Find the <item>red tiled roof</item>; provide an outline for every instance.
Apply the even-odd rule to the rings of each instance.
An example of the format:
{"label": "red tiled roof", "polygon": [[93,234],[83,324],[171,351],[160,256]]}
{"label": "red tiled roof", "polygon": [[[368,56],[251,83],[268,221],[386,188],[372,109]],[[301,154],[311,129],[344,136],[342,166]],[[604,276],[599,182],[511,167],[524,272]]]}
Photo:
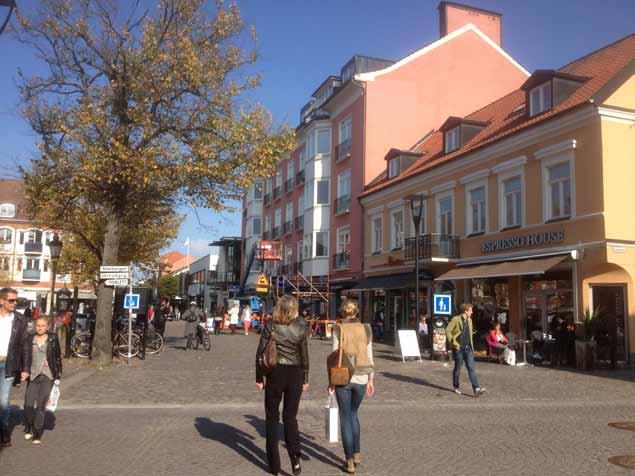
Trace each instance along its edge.
{"label": "red tiled roof", "polygon": [[628,36],[562,67],[557,72],[589,78],[566,99],[547,112],[531,118],[527,117],[524,107],[526,98],[525,92],[519,89],[468,115],[466,119],[488,123],[488,125],[471,140],[461,148],[448,154],[443,152],[443,134],[438,130],[411,149],[416,152],[425,152],[424,156],[418,160],[402,174],[392,179],[384,179],[376,178],[361,196],[366,196],[418,174],[512,135],[589,102],[613,77],[635,60],[635,33]]}

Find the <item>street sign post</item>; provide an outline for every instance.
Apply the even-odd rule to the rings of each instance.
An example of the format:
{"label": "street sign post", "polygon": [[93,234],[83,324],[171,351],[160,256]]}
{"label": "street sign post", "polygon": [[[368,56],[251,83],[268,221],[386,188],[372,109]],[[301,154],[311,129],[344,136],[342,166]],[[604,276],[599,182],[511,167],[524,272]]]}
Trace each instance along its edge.
{"label": "street sign post", "polygon": [[104,284],[107,286],[115,286],[113,287],[122,286],[128,286],[129,282],[130,281],[126,278],[127,279],[107,279]]}
{"label": "street sign post", "polygon": [[104,280],[109,279],[128,279],[129,275],[129,273],[108,272],[103,272],[105,273],[100,273],[100,279]]}
{"label": "street sign post", "polygon": [[140,305],[140,294],[134,294],[130,293],[125,295],[124,304],[124,309],[128,309],[130,310],[135,309],[139,309]]}
{"label": "street sign post", "polygon": [[129,266],[100,266],[100,273],[123,273],[128,274],[130,270]]}

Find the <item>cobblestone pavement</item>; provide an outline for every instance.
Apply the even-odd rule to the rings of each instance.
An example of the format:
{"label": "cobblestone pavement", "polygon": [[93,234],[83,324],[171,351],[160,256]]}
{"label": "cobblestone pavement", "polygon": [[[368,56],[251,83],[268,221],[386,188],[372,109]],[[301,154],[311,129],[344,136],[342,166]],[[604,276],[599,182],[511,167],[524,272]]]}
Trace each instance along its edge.
{"label": "cobblestone pavement", "polygon": [[[403,475],[626,475],[634,472],[607,463],[610,456],[635,453],[635,432],[609,428],[608,422],[635,421],[635,371],[585,373],[543,368],[515,368],[487,363],[477,363],[478,377],[489,393],[478,399],[451,393],[451,367],[441,362],[402,362],[394,357],[391,347],[377,345],[377,395],[365,401],[361,411],[364,462],[357,473],[376,476]],[[170,337],[163,354],[101,370],[77,360],[67,366],[59,411],[48,419],[42,447],[35,447],[23,441],[21,427],[15,429],[13,447],[0,452],[1,475],[35,474],[45,466],[47,475],[73,476],[122,474],[131,475],[265,475],[264,430],[262,397],[255,388],[253,364],[258,334],[213,336],[213,351],[184,351],[183,340]],[[342,447],[325,442],[323,406],[326,400],[325,358],[330,348],[327,341],[311,340],[311,386],[302,402],[299,418],[305,460],[303,475],[341,475]],[[169,335],[181,333],[182,323],[170,323]],[[24,388],[14,391],[13,402],[20,405]],[[465,370],[461,380],[466,391],[469,384]]]}

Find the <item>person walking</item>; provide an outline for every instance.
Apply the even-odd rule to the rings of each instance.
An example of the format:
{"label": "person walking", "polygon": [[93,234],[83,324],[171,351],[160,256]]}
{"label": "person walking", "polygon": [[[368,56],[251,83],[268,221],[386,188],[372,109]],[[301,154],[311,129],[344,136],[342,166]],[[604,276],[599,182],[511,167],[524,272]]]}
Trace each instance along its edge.
{"label": "person walking", "polygon": [[54,383],[62,378],[62,359],[60,342],[56,334],[49,332],[50,323],[47,317],[42,315],[35,321],[35,333],[28,335],[23,346],[23,369],[21,375],[21,381],[28,381],[25,397],[24,407],[25,425],[25,440],[30,441],[34,444],[41,444],[46,408]]}
{"label": "person walking", "polygon": [[240,312],[240,307],[238,301],[234,301],[230,306],[228,313],[229,317],[229,327],[232,335],[234,334],[238,324]]}
{"label": "person walking", "polygon": [[22,359],[23,355],[22,348],[28,332],[28,324],[23,315],[15,312],[18,296],[16,289],[6,288],[0,289],[0,447],[11,447],[11,435],[9,429],[10,414],[9,399],[15,376],[20,374],[22,368]]}
{"label": "person walking", "polygon": [[372,346],[373,329],[367,324],[362,324],[358,318],[359,310],[356,300],[346,299],[340,307],[341,324],[336,327],[333,334],[332,350],[337,351],[341,343],[344,354],[349,355],[355,363],[355,368],[349,384],[344,386],[329,387],[329,394],[335,394],[338,403],[342,441],[346,462],[342,471],[354,475],[357,466],[361,464],[361,431],[358,412],[365,395],[371,397],[375,394],[374,379],[374,362]]}
{"label": "person walking", "polygon": [[[270,474],[278,475],[281,468],[278,444],[278,427],[280,415],[279,409],[280,403],[284,399],[282,416],[284,425],[284,434],[293,474],[297,476],[301,473],[301,453],[297,414],[302,393],[307,391],[309,386],[309,360],[307,336],[304,327],[298,323],[298,300],[290,295],[284,295],[278,300],[273,313],[273,322],[267,322],[261,336],[256,355],[256,387],[265,393],[266,435],[266,451]],[[266,375],[262,363],[263,355],[271,338],[275,340],[277,357],[275,367]]]}
{"label": "person walking", "polygon": [[251,326],[252,316],[252,311],[251,307],[248,303],[243,309],[242,314],[242,320],[244,328],[245,335],[249,335],[249,330]]}
{"label": "person walking", "polygon": [[182,314],[181,318],[186,321],[185,326],[186,349],[192,348],[193,340],[197,338],[197,332],[198,324],[202,317],[203,317],[203,313],[197,305],[196,301],[191,301],[188,309]]}
{"label": "person walking", "polygon": [[473,340],[473,328],[471,316],[473,311],[473,307],[471,303],[465,303],[461,305],[461,314],[453,317],[447,327],[446,334],[454,359],[453,382],[453,388],[455,393],[462,394],[459,382],[460,372],[464,361],[465,362],[473,389],[475,397],[479,397],[485,392],[485,388],[480,387],[475,370],[475,366]]}

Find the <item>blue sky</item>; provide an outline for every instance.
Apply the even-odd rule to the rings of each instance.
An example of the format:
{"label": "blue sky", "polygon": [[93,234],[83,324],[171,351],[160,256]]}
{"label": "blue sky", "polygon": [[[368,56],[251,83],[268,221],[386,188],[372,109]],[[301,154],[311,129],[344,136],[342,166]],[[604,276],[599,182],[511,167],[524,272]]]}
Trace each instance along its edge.
{"label": "blue sky", "polygon": [[[297,123],[300,108],[308,99],[311,92],[330,74],[335,74],[354,53],[396,60],[438,39],[438,0],[237,0],[246,22],[256,26],[259,35],[258,50],[262,58],[256,68],[265,80],[254,96],[272,111],[277,122]],[[472,0],[466,3],[503,13],[503,48],[529,70],[556,68],[581,56],[634,32],[635,0],[534,0],[530,2],[517,0]],[[6,36],[0,40],[0,165],[7,176],[17,176],[17,165],[27,163],[34,150],[34,137],[17,112],[16,70],[19,66],[29,74],[38,71],[38,64],[32,53]],[[208,251],[207,243],[219,236],[240,235],[240,213],[217,214],[204,210],[195,211],[184,209],[187,218],[172,249],[184,251],[183,242],[190,236],[193,255],[203,255]],[[37,0],[17,0],[21,8],[29,8]]]}

